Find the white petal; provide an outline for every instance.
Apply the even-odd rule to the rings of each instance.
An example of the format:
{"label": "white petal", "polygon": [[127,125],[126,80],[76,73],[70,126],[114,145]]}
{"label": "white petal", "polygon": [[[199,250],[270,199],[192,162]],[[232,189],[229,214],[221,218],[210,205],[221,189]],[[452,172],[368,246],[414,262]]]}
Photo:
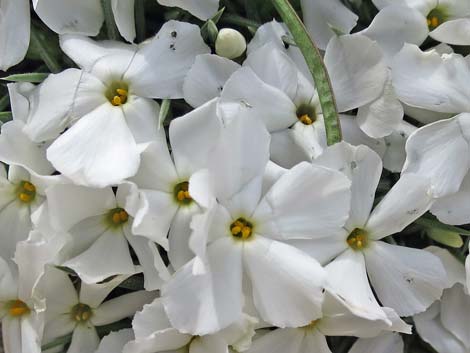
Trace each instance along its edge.
{"label": "white petal", "polygon": [[422,52],[417,46],[409,44],[405,44],[401,51],[395,56],[391,66],[392,70],[394,87],[400,100],[409,105],[434,111],[448,113],[458,113],[470,110],[470,90],[467,83],[470,79],[470,71],[467,64],[462,56],[457,54],[446,55],[442,57],[436,51],[426,52]]}
{"label": "white petal", "polygon": [[180,178],[189,178],[192,174],[201,169],[207,167],[208,161],[211,157],[211,150],[213,149],[222,128],[222,123],[216,113],[217,104],[217,100],[212,100],[198,108],[183,116],[173,120],[170,125],[169,134],[173,156],[177,172]]}
{"label": "white petal", "polygon": [[194,107],[198,107],[211,100],[219,96],[225,83],[234,72],[241,67],[240,65],[231,60],[216,55],[208,54],[197,55],[194,63],[185,78],[183,88],[184,98],[188,103]]}
{"label": "white petal", "polygon": [[428,14],[430,11],[438,5],[438,0],[371,0],[377,8],[382,9],[391,5],[396,4],[404,5],[410,8],[414,8],[420,11],[424,15]]}
{"label": "white petal", "polygon": [[103,337],[97,350],[95,353],[111,353],[122,352],[124,345],[135,337],[134,336],[132,329],[123,329],[119,331],[114,331],[108,334],[107,336]]}
{"label": "white petal", "polygon": [[322,290],[326,280],[325,272],[316,260],[292,246],[256,235],[254,239],[244,243],[244,267],[251,281],[255,306],[263,320],[279,327],[294,327],[303,326],[320,317],[323,298]]}
{"label": "white petal", "polygon": [[34,3],[34,9],[43,22],[54,31],[59,34],[65,34],[69,33],[93,36],[97,35],[101,27],[104,18],[102,9],[100,3],[94,0],[84,0],[79,2],[72,0],[36,0]]}
{"label": "white petal", "polygon": [[[295,124],[293,129],[285,129],[271,134],[270,155],[271,161],[285,168],[290,168],[302,162],[312,160],[312,155],[316,156],[322,151],[322,147],[317,145],[315,135],[317,134],[316,130],[311,128],[300,131],[296,128],[299,124]],[[301,141],[306,140],[311,141],[310,149],[304,147]],[[312,139],[306,137],[312,137]]]}
{"label": "white petal", "polygon": [[422,339],[433,347],[436,351],[441,352],[465,353],[469,351],[464,347],[463,343],[443,326],[439,314],[440,304],[437,302],[424,313],[413,316],[416,327],[416,329]]}
{"label": "white petal", "polygon": [[144,305],[151,302],[155,297],[157,293],[144,291],[137,291],[114,298],[104,302],[97,308],[93,310],[93,315],[90,320],[95,326],[101,326],[116,322],[128,317],[132,317],[136,312],[141,310]]}
{"label": "white petal", "polygon": [[55,138],[65,129],[72,117],[72,108],[78,85],[82,76],[81,70],[75,69],[69,69],[57,74],[50,74],[32,93],[30,97],[30,110],[24,132],[30,137],[32,141],[39,142]]}
{"label": "white petal", "polygon": [[29,1],[25,0],[7,0],[2,3],[0,10],[0,53],[0,70],[5,71],[12,66],[17,64],[23,60],[28,49],[30,36],[30,22]]}
{"label": "white petal", "polygon": [[80,67],[85,70],[89,71],[97,60],[108,55],[120,54],[127,55],[134,53],[136,51],[136,47],[131,45],[116,41],[96,41],[88,37],[77,35],[60,35],[60,44],[62,51],[76,63]]}
{"label": "white petal", "polygon": [[3,341],[5,352],[10,353],[24,353],[28,352],[35,353],[41,353],[41,335],[37,326],[34,321],[38,319],[36,314],[30,314],[30,316],[26,318],[19,318],[7,317],[2,320],[2,325]]}
{"label": "white petal", "polygon": [[[350,181],[339,172],[319,166],[309,164],[305,162],[294,167],[285,173],[281,177],[268,192],[258,206],[253,216],[258,224],[255,232],[260,234],[278,239],[306,239],[323,237],[342,233],[342,228],[348,216],[350,201]],[[322,184],[322,188],[315,187]]]}
{"label": "white petal", "polygon": [[446,272],[439,258],[425,251],[406,247],[392,245],[379,241],[372,243],[365,253],[368,274],[374,289],[383,305],[393,308],[401,316],[410,316],[424,311],[437,299],[441,296],[443,289],[446,285]]}
{"label": "white petal", "polygon": [[429,178],[431,182],[431,186],[430,190],[434,197],[442,197],[457,192],[469,168],[469,163],[467,160],[463,162],[461,157],[469,155],[470,151],[469,143],[470,139],[470,126],[465,122],[470,120],[470,114],[461,114],[452,119],[448,120],[439,121],[419,129],[410,136],[406,144],[407,159],[403,168],[402,173],[412,173]]}
{"label": "white petal", "polygon": [[352,146],[347,143],[343,142],[329,147],[312,163],[343,172],[351,181],[351,205],[349,213],[349,218],[346,227],[351,231],[355,228],[360,228],[364,226],[370,214],[375,196],[375,192],[382,172],[382,163],[380,157],[373,151],[367,147],[361,145],[357,147]]}
{"label": "white petal", "polygon": [[189,353],[229,353],[228,343],[221,337],[217,335],[206,335],[208,336],[199,337],[195,338],[191,343],[189,347]]}
{"label": "white petal", "polygon": [[192,273],[194,260],[182,267],[164,287],[162,292],[163,302],[166,311],[173,326],[183,333],[189,333],[199,335],[213,333],[228,326],[239,318],[242,312],[242,247],[231,239],[227,237],[214,242],[208,249],[208,271],[200,276]]}
{"label": "white petal", "polygon": [[130,95],[127,102],[122,107],[126,122],[137,144],[147,143],[156,140],[160,138],[157,125],[160,108],[158,104],[153,100]]}
{"label": "white petal", "polygon": [[466,275],[464,267],[460,261],[446,249],[435,246],[429,246],[424,249],[437,256],[441,261],[447,273],[447,278],[446,276],[447,283],[446,288],[449,288],[453,286],[457,283],[459,283],[465,286]]}
{"label": "white petal", "polygon": [[459,190],[455,193],[436,200],[431,209],[431,213],[435,215],[441,222],[453,225],[458,225],[470,223],[470,211],[467,201],[470,196],[470,175],[468,172],[463,180]]}
{"label": "white petal", "polygon": [[375,338],[362,339],[358,339],[351,348],[348,353],[404,353],[404,344],[403,340],[399,334],[393,333],[387,333],[382,335]]}
{"label": "white petal", "polygon": [[403,168],[406,158],[406,153],[405,146],[408,139],[411,134],[417,130],[417,127],[405,121],[401,121],[398,128],[388,136],[384,138],[386,146],[386,150],[383,156],[383,162],[384,168],[394,173],[401,172]]}
{"label": "white petal", "polygon": [[181,8],[191,13],[195,16],[203,20],[206,20],[216,13],[218,8],[219,0],[156,0],[161,4],[167,6],[176,6]]}
{"label": "white petal", "polygon": [[330,291],[340,297],[351,312],[358,316],[372,320],[387,320],[387,316],[376,300],[369,284],[366,269],[364,256],[361,252],[357,252],[350,249],[342,254],[325,267],[328,277],[328,287]]}
{"label": "white petal", "polygon": [[323,50],[327,47],[329,40],[337,34],[333,30],[348,34],[356,24],[359,17],[350,10],[338,0],[327,1],[327,2],[319,0],[302,0],[301,3],[304,17],[304,21],[308,30],[318,47]]}
{"label": "white petal", "polygon": [[268,352],[273,353],[305,353],[301,349],[305,334],[301,329],[293,328],[289,328],[285,329],[277,329],[268,333],[254,341],[251,347],[246,353],[264,353]]}
{"label": "white petal", "polygon": [[432,38],[438,41],[454,45],[470,45],[470,18],[459,18],[457,19],[453,19],[445,22],[440,25],[429,34]]}
{"label": "white petal", "polygon": [[347,237],[350,233],[343,229],[343,233],[333,236],[328,236],[320,238],[310,239],[292,239],[285,242],[303,251],[313,257],[323,265],[327,264],[334,258],[346,250],[348,246],[346,242]]}
{"label": "white petal", "polygon": [[290,98],[282,91],[272,86],[265,83],[247,66],[235,72],[227,82],[222,92],[219,104],[219,111],[224,119],[231,120],[235,119],[242,112],[251,116],[256,117],[262,120],[270,132],[286,129],[297,121],[296,107]]}
{"label": "white petal", "polygon": [[[111,188],[96,189],[83,187],[70,184],[59,184],[51,187],[46,190],[47,201],[53,227],[59,230],[66,231],[79,222],[93,216],[101,215],[116,207],[115,198],[114,194]],[[74,199],[74,203],[69,201]]]}
{"label": "white petal", "polygon": [[[47,300],[47,312],[46,312],[48,324],[64,314],[69,312],[70,308],[78,302],[78,296],[73,284],[66,273],[52,266],[48,266],[42,281],[44,284],[45,292]],[[53,332],[48,332],[49,337],[56,337]],[[60,319],[61,322],[65,320]]]}
{"label": "white petal", "polygon": [[369,237],[377,240],[401,231],[415,220],[428,211],[434,201],[429,194],[429,180],[414,174],[403,174],[399,180],[374,209],[370,217],[365,226],[369,234]]}
{"label": "white petal", "polygon": [[387,136],[394,132],[399,127],[400,123],[403,119],[404,114],[404,110],[402,105],[398,99],[392,84],[390,70],[382,95],[375,101],[365,106],[359,108],[356,120],[359,126],[368,136],[376,138]]}
{"label": "white petal", "polygon": [[470,256],[468,255],[465,262],[466,274],[467,274],[466,278],[466,282],[467,288],[470,288]]}
{"label": "white petal", "polygon": [[31,83],[27,82],[16,82],[7,84],[8,92],[10,99],[10,103],[11,109],[13,116],[13,120],[17,120],[25,122],[30,108],[29,97],[34,90],[36,86]]}
{"label": "white petal", "polygon": [[94,352],[98,348],[100,340],[96,331],[95,327],[90,325],[77,325],[73,333],[72,340],[69,348],[67,353],[87,353]]}
{"label": "white petal", "polygon": [[132,82],[132,89],[135,94],[142,97],[155,98],[181,98],[184,96],[182,87],[185,76],[194,62],[196,55],[208,53],[209,49],[203,41],[198,27],[192,24],[174,21],[170,21],[165,23],[155,37],[138,50],[123,79]]}
{"label": "white petal", "polygon": [[3,163],[20,165],[25,168],[28,168],[39,174],[46,175],[51,175],[55,170],[46,158],[46,146],[32,142],[29,138],[23,131],[24,124],[20,121],[13,120],[2,125],[0,137],[0,159]]}
{"label": "white petal", "polygon": [[134,8],[134,0],[112,0],[111,4],[114,17],[116,24],[121,35],[129,42],[133,42],[136,35],[135,23]]}
{"label": "white petal", "polygon": [[293,61],[281,50],[273,44],[269,43],[254,51],[250,52],[243,65],[250,67],[263,82],[278,89],[284,93],[292,100],[294,99],[297,91],[298,85],[297,79],[298,71]]}
{"label": "white petal", "polygon": [[63,174],[78,184],[102,187],[118,183],[124,179],[135,175],[139,166],[140,158],[134,138],[125,122],[122,111],[119,107],[104,104],[80,120],[55,141],[48,149],[47,156],[53,165]]}
{"label": "white petal", "polygon": [[64,263],[64,265],[73,269],[80,277],[84,282],[91,283],[97,283],[111,276],[121,274],[131,274],[136,273],[128,247],[128,243],[121,231],[108,230],[95,241],[91,247],[81,254]]}
{"label": "white petal", "polygon": [[397,3],[383,8],[374,18],[368,28],[360,32],[378,43],[389,61],[397,52],[399,52],[405,43],[409,43],[418,45],[422,44],[427,37],[429,32],[425,16],[418,10]]}
{"label": "white petal", "polygon": [[0,225],[2,232],[0,239],[1,244],[0,249],[0,257],[8,261],[9,261],[13,258],[15,251],[17,242],[27,239],[29,233],[32,229],[31,215],[30,206],[22,204],[20,200],[15,200],[0,211]]}
{"label": "white petal", "polygon": [[361,106],[370,103],[378,98],[383,90],[387,79],[387,70],[380,47],[374,42],[368,38],[359,34],[331,38],[327,46],[324,60],[329,73],[336,99],[339,112],[347,111]]}
{"label": "white petal", "polygon": [[[113,290],[126,279],[130,277],[130,275],[118,275],[110,280],[98,284],[92,283],[88,284],[88,283],[82,281],[80,288],[79,302],[84,303],[88,305],[93,308],[98,307]],[[138,273],[134,272],[133,274]]]}
{"label": "white petal", "polygon": [[468,329],[470,325],[470,296],[464,291],[464,287],[459,284],[445,291],[445,295],[443,295],[441,303],[441,321],[444,327],[462,342],[467,349],[470,347],[470,338]]}

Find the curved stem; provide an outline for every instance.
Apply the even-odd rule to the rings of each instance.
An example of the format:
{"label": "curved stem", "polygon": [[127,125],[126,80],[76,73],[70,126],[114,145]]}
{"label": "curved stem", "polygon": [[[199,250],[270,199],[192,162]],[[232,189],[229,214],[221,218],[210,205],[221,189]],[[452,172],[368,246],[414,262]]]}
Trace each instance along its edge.
{"label": "curved stem", "polygon": [[288,0],[272,0],[273,4],[290,31],[296,43],[303,55],[314,80],[318,92],[325,125],[328,145],[332,145],[341,141],[342,137],[340,123],[334,95],[328,73],[319,51],[310,37],[304,25],[291,5]]}

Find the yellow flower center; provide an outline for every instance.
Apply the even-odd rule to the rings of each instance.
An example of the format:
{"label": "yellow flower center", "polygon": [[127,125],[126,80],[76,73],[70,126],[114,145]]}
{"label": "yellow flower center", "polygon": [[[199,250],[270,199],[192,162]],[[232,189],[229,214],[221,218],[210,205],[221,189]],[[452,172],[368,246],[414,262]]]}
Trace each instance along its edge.
{"label": "yellow flower center", "polygon": [[355,228],[350,234],[347,239],[347,242],[350,247],[354,250],[361,250],[367,247],[368,245],[368,235],[366,231],[362,229],[358,228]]}
{"label": "yellow flower center", "polygon": [[230,231],[233,237],[238,238],[236,239],[246,240],[250,238],[253,234],[253,224],[245,219],[241,217],[236,220],[230,225]]}
{"label": "yellow flower center", "polygon": [[20,201],[24,203],[30,203],[35,200],[36,194],[36,187],[31,182],[27,181],[21,181],[18,186],[17,189],[17,196]]}
{"label": "yellow flower center", "polygon": [[446,21],[448,16],[447,15],[445,10],[439,7],[437,7],[430,12],[427,17],[427,23],[429,30],[433,30]]}
{"label": "yellow flower center", "polygon": [[298,108],[296,112],[298,120],[304,124],[305,125],[311,125],[316,121],[317,117],[317,115],[315,107],[311,105],[307,104],[303,104],[298,107]]}
{"label": "yellow flower center", "polygon": [[307,329],[305,330],[310,330],[314,329],[320,320],[319,319],[311,321],[308,325],[307,325],[301,328]]}
{"label": "yellow flower center", "polygon": [[8,314],[13,317],[20,317],[26,315],[30,313],[30,309],[27,305],[27,304],[22,301],[18,299],[13,301],[12,301],[7,304],[8,310]]}
{"label": "yellow flower center", "polygon": [[111,222],[111,224],[115,226],[119,226],[127,222],[129,218],[129,216],[127,212],[122,208],[114,208],[116,209],[112,209],[109,213],[109,218]]}
{"label": "yellow flower center", "polygon": [[106,96],[107,98],[113,106],[120,106],[126,103],[128,99],[129,91],[128,86],[126,83],[122,82],[116,82],[111,84],[106,92]]}
{"label": "yellow flower center", "polygon": [[79,303],[72,308],[71,313],[71,318],[78,323],[82,323],[86,322],[92,317],[93,313],[93,312],[90,306],[86,304],[80,303]]}
{"label": "yellow flower center", "polygon": [[174,191],[174,196],[177,202],[182,205],[186,205],[190,204],[193,200],[189,192],[189,182],[185,181],[180,183],[175,186]]}

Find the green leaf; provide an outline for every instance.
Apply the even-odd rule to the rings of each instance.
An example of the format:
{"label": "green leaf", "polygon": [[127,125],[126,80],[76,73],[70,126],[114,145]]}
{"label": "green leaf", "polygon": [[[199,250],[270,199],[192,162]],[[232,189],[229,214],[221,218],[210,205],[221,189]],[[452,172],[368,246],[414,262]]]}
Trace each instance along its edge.
{"label": "green leaf", "polygon": [[319,51],[310,37],[304,25],[288,0],[272,0],[273,4],[290,31],[294,39],[302,53],[309,69],[315,82],[321,105],[324,119],[328,146],[341,141],[342,137],[338,113],[332,88],[328,73]]}
{"label": "green leaf", "polygon": [[12,119],[12,113],[8,111],[6,112],[0,112],[0,122],[3,123],[4,123]]}
{"label": "green leaf", "polygon": [[37,73],[33,73],[15,74],[11,75],[1,78],[2,80],[16,82],[24,82],[39,83],[45,80],[49,74],[50,73]]}
{"label": "green leaf", "polygon": [[111,0],[101,0],[101,3],[105,20],[106,27],[108,39],[112,40],[116,40],[120,38],[120,35],[116,25],[112,8]]}
{"label": "green leaf", "polygon": [[433,228],[429,228],[425,231],[428,236],[428,237],[441,244],[451,247],[455,248],[459,248],[463,246],[463,241],[461,237],[458,233],[447,231]]}
{"label": "green leaf", "polygon": [[61,67],[56,57],[56,53],[54,52],[53,47],[44,33],[42,33],[41,29],[36,27],[37,26],[32,26],[31,29],[31,36],[30,34],[31,45],[52,73],[57,73],[61,71]]}
{"label": "green leaf", "polygon": [[161,128],[163,125],[165,121],[168,116],[171,106],[171,100],[169,99],[164,99],[161,104],[159,116],[158,123],[159,128]]}

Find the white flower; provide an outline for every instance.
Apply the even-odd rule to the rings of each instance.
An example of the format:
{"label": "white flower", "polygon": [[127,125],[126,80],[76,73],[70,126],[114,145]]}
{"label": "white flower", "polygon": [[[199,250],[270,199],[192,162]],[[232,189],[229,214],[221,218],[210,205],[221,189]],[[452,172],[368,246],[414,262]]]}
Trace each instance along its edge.
{"label": "white flower", "polygon": [[99,346],[95,353],[111,353],[122,352],[123,348],[125,344],[134,339],[134,334],[132,329],[122,329],[124,330],[114,331],[109,334],[101,339]]}
{"label": "white flower", "polygon": [[51,266],[46,272],[43,278],[46,296],[47,309],[46,314],[46,325],[44,331],[44,343],[47,344],[58,338],[73,332],[71,344],[67,351],[68,353],[87,352],[94,352],[99,345],[99,338],[94,326],[101,326],[112,323],[131,316],[145,304],[150,302],[156,297],[154,292],[139,291],[127,294],[104,301],[108,294],[128,276],[118,276],[113,279],[102,284],[90,285],[82,282],[78,295],[67,274]]}
{"label": "white flower", "polygon": [[470,45],[470,35],[469,31],[470,25],[470,4],[465,0],[402,0],[398,1],[390,0],[373,0],[374,4],[381,9],[394,4],[406,5],[401,7],[402,16],[406,16],[406,12],[411,10],[409,8],[417,10],[421,15],[421,21],[428,26],[428,30],[429,36],[438,41],[455,45]]}
{"label": "white flower", "polygon": [[[47,150],[47,156],[56,169],[76,183],[98,187],[116,184],[136,173],[140,162],[140,153],[145,144],[158,138],[156,118],[160,108],[152,98],[178,98],[183,96],[182,89],[183,78],[193,62],[196,55],[207,52],[208,48],[203,42],[197,26],[171,21],[165,24],[154,39],[140,48],[131,45],[109,42],[99,43],[83,37],[65,36],[61,38],[62,49],[84,70],[70,69],[46,79],[32,99],[33,108],[24,130],[36,142],[57,138]],[[69,129],[59,136],[65,128]]]}
{"label": "white flower", "polygon": [[130,185],[122,185],[118,187],[115,195],[112,188],[96,189],[69,184],[63,184],[49,188],[46,192],[48,198],[47,202],[51,224],[56,230],[70,233],[70,238],[62,253],[62,264],[73,269],[85,283],[96,283],[114,275],[130,275],[135,273],[136,269],[131,256],[129,246],[133,249],[143,269],[145,281],[145,287],[152,290],[160,287],[163,279],[169,276],[155,244],[147,239],[133,234],[131,228],[133,219],[130,206],[126,200],[132,192]]}
{"label": "white flower", "polygon": [[465,353],[470,352],[470,338],[468,331],[470,312],[470,298],[466,284],[464,266],[452,255],[446,250],[436,247],[429,247],[428,250],[439,256],[445,265],[448,275],[448,285],[449,289],[445,289],[440,301],[436,301],[426,312],[416,315],[414,319],[417,331],[423,340],[429,343],[437,352],[442,353],[446,352]]}
{"label": "white flower", "polygon": [[387,309],[387,315],[392,323],[388,325],[385,321],[377,320],[369,320],[362,318],[351,311],[343,302],[340,298],[331,293],[327,292],[325,296],[325,300],[323,304],[323,316],[304,327],[277,329],[268,333],[255,341],[247,353],[269,353],[273,352],[306,353],[312,352],[331,353],[326,340],[326,336],[343,336],[374,337],[380,334],[381,332],[390,330],[411,333],[411,327],[405,324],[391,309]]}
{"label": "white flower", "polygon": [[201,212],[201,208],[191,196],[189,192],[194,174],[207,166],[211,151],[216,143],[222,124],[216,113],[216,101],[214,100],[171,122],[169,134],[173,160],[168,150],[166,139],[164,138],[150,144],[142,154],[140,169],[130,181],[134,182],[139,188],[140,200],[136,211],[132,231],[136,234],[145,236],[152,240],[164,245],[167,249],[170,262],[174,269],[178,269],[194,257],[194,253],[189,249],[190,223],[194,214]]}
{"label": "white flower", "polygon": [[353,147],[342,142],[331,147],[314,162],[327,167],[342,171],[352,180],[352,195],[350,216],[343,230],[343,234],[300,242],[295,245],[312,255],[322,263],[326,264],[329,286],[352,307],[369,314],[371,318],[384,318],[383,310],[379,306],[369,285],[369,279],[381,303],[396,310],[401,317],[424,311],[435,300],[441,296],[444,287],[445,271],[439,259],[430,253],[421,250],[389,244],[380,240],[387,236],[399,232],[428,210],[433,200],[428,194],[428,180],[413,174],[405,174],[401,178],[372,211],[374,195],[382,170],[382,163],[377,155],[365,146]]}
{"label": "white flower", "polygon": [[[181,332],[201,335],[213,333],[230,325],[241,317],[244,304],[244,293],[242,282],[250,283],[251,292],[246,295],[253,299],[257,310],[263,320],[280,327],[293,327],[305,325],[321,316],[322,290],[325,278],[323,270],[314,259],[288,244],[289,239],[308,239],[340,231],[349,207],[349,184],[345,177],[332,170],[303,163],[286,172],[277,181],[263,196],[263,176],[269,156],[269,135],[260,121],[250,116],[241,114],[222,129],[217,146],[212,152],[208,171],[201,171],[197,177],[209,179],[208,186],[204,188],[202,183],[190,183],[189,190],[192,197],[207,209],[205,214],[194,217],[192,224],[193,232],[190,239],[190,248],[198,255],[174,274],[172,279],[164,285],[162,293],[163,303],[172,325]],[[211,189],[214,195],[212,199],[207,194]]]}
{"label": "white flower", "polygon": [[255,320],[249,316],[245,315],[233,324],[225,329],[211,335],[193,336],[182,333],[173,327],[167,317],[160,299],[156,299],[153,303],[144,306],[143,310],[135,315],[133,322],[133,327],[135,339],[124,346],[123,353],[151,353],[186,350],[199,353],[215,353],[228,352],[228,346],[238,350],[246,349],[251,344],[251,337],[255,334],[254,329]]}

